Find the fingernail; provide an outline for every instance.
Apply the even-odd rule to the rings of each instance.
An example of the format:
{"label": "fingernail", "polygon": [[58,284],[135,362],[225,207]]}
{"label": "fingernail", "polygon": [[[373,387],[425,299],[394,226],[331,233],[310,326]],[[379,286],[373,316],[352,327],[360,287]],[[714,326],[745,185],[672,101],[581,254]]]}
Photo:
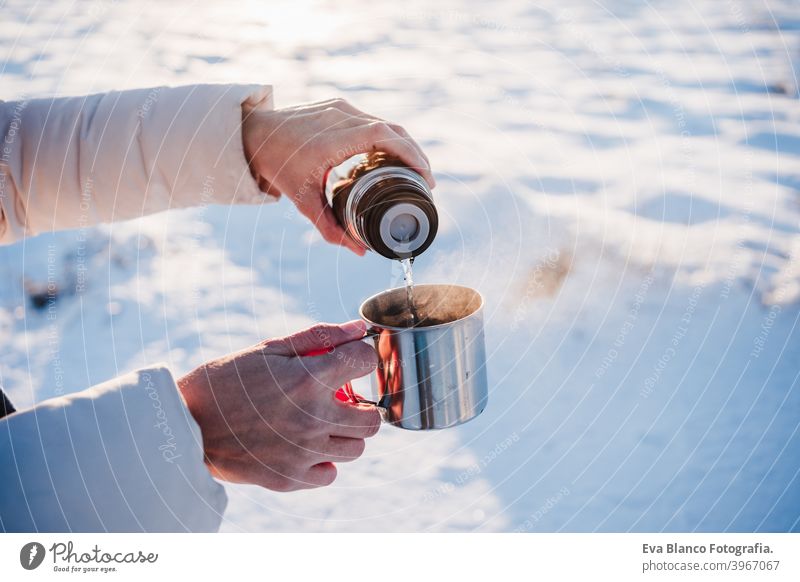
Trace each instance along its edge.
{"label": "fingernail", "polygon": [[363,335],[366,333],[366,324],[361,320],[354,320],[341,325],[342,330],[349,335],[354,335],[358,334]]}

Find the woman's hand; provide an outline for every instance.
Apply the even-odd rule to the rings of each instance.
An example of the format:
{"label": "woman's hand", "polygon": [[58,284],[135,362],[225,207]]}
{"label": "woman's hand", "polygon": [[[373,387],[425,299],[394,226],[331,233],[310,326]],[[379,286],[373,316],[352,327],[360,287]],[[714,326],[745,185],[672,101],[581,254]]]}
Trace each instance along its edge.
{"label": "woman's hand", "polygon": [[375,151],[384,151],[397,157],[420,173],[432,188],[435,184],[428,160],[419,146],[403,128],[363,112],[341,99],[269,111],[258,110],[245,107],[243,111],[243,136],[245,153],[251,168],[262,189],[274,194],[284,194],[290,197],[300,212],[314,224],[326,241],[347,247],[357,254],[363,255],[365,251],[348,237],[336,219],[325,197],[323,180],[328,169],[357,154]]}
{"label": "woman's hand", "polygon": [[[377,355],[373,348],[357,339],[364,337],[365,325],[360,320],[341,325],[321,324],[288,337],[268,340],[247,349],[204,364],[179,380],[178,385],[190,412],[200,426],[207,465],[214,476],[227,481],[255,484],[278,492],[325,486],[333,482],[337,473],[334,462],[352,461],[364,453],[365,439],[378,433],[381,419],[376,407],[366,404],[354,404],[335,399],[335,391],[349,380],[366,375],[377,367]],[[309,357],[298,356],[334,346],[330,353]]]}

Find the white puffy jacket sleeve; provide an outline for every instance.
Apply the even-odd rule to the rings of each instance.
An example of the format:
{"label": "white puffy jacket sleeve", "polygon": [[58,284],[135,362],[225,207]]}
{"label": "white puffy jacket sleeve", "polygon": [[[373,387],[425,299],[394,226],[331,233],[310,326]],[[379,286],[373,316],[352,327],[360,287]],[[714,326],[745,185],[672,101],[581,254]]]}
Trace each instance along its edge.
{"label": "white puffy jacket sleeve", "polygon": [[200,430],[185,406],[169,371],[165,367],[157,366],[134,372],[75,394],[44,401],[32,408],[14,413],[0,421],[0,529],[9,532],[31,531],[48,532],[122,532],[217,531],[227,500],[223,487],[211,477],[204,463]]}
{"label": "white puffy jacket sleeve", "polygon": [[[241,104],[268,108],[273,105],[270,87],[210,85],[136,90],[83,97],[0,102],[0,245],[41,232],[138,217],[147,213],[205,203],[260,203],[275,200],[259,189],[246,164],[241,135]],[[189,413],[168,370],[158,366],[133,373],[76,394],[49,400],[0,420],[0,531],[215,531],[219,526],[226,503],[224,488],[211,477],[204,463],[200,430]]]}
{"label": "white puffy jacket sleeve", "polygon": [[244,155],[241,128],[243,102],[258,108],[272,108],[272,92],[269,87],[229,85],[200,85],[171,88],[167,87],[116,92],[81,97],[40,99],[0,103],[0,244],[45,231],[79,227],[137,217],[170,208],[190,207],[202,203],[228,204],[269,202],[276,199],[262,192],[250,172]]}

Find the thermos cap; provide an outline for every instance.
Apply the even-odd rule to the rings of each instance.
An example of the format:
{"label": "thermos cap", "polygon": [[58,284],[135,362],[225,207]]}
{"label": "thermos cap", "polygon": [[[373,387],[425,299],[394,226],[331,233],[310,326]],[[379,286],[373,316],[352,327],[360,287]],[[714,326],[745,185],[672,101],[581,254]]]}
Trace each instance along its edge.
{"label": "thermos cap", "polygon": [[405,202],[401,202],[390,206],[382,215],[379,229],[381,240],[390,250],[399,255],[404,255],[413,253],[427,241],[430,230],[430,223],[427,214],[417,205]]}

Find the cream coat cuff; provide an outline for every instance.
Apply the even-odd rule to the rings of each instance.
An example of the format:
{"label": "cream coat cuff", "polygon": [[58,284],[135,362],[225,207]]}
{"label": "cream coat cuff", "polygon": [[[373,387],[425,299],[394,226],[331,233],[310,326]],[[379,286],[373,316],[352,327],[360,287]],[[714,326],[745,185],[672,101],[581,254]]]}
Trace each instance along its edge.
{"label": "cream coat cuff", "polygon": [[249,204],[275,201],[274,197],[261,192],[248,167],[242,141],[242,103],[247,102],[257,108],[272,108],[272,89],[264,85],[197,85],[173,88],[163,87],[76,97],[0,103],[0,245],[41,232],[89,226],[97,223],[128,219],[163,210],[209,204]]}
{"label": "cream coat cuff", "polygon": [[163,366],[137,371],[75,394],[42,402],[33,408],[15,413],[0,421],[0,481],[4,490],[0,500],[0,529],[7,531],[72,532],[114,532],[217,531],[227,502],[224,488],[211,477],[204,463],[200,429],[185,406],[170,372]]}

